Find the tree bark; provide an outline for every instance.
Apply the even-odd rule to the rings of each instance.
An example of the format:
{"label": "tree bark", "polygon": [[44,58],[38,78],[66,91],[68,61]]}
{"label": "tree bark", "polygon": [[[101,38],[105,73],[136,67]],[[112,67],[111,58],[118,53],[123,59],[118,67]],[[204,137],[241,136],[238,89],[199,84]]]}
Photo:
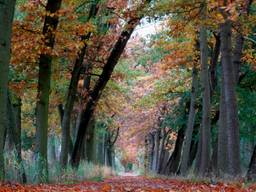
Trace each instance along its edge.
{"label": "tree bark", "polygon": [[[217,174],[220,176],[227,172],[228,165],[227,152],[228,151],[227,146],[228,146],[227,139],[226,119],[226,110],[225,99],[224,84],[225,83],[221,82],[221,86],[220,103],[220,112],[218,130],[218,141],[217,164]],[[224,77],[223,76],[223,69],[222,67],[221,78],[223,82]]]}
{"label": "tree bark", "polygon": [[[37,180],[40,183],[44,182],[48,182],[48,173],[47,150],[48,128],[48,116],[49,100],[50,90],[51,74],[52,56],[47,54],[41,54],[39,60],[39,69],[37,97],[36,110],[36,143],[37,163],[38,167]],[[51,49],[54,47],[55,41],[55,33],[58,23],[58,15],[49,16],[48,14],[45,18],[43,30],[43,34],[45,37],[45,46]],[[62,0],[48,0],[46,7],[46,12],[54,14],[60,9]]]}
{"label": "tree bark", "polygon": [[195,105],[196,103],[197,82],[197,70],[195,66],[193,67],[192,76],[192,81],[191,98],[190,105],[189,114],[186,131],[185,130],[185,135],[183,145],[183,149],[180,167],[180,171],[181,175],[185,176],[188,170],[188,166],[190,151],[191,146],[192,136],[194,125],[196,113]]}
{"label": "tree bark", "polygon": [[[210,131],[210,108],[211,110],[210,101],[210,87],[208,71],[208,52],[207,35],[207,31],[205,26],[201,26],[200,31],[200,49],[201,71],[201,84],[203,93],[202,98],[202,116],[201,127],[200,132],[201,144],[199,147],[198,151],[199,153],[199,149],[201,154],[197,160],[200,162],[199,165],[197,174],[200,176],[205,176],[207,173],[209,168],[210,156],[210,138],[211,140]],[[206,6],[206,2],[204,2],[202,14],[202,19],[205,19],[206,15],[207,8]]]}
{"label": "tree bark", "polygon": [[[188,165],[188,169],[191,167],[196,157],[198,146],[198,141],[192,140],[191,145],[189,158]],[[193,136],[194,134],[196,135],[195,133],[199,131],[197,129],[195,132],[195,128],[197,127],[195,127],[193,132]]]}
{"label": "tree bark", "polygon": [[[73,110],[75,100],[77,91],[78,82],[80,78],[81,71],[83,67],[83,63],[85,54],[86,53],[87,45],[85,42],[81,50],[80,50],[76,60],[72,71],[72,75],[68,91],[68,93],[64,110],[62,125],[62,132],[61,153],[60,160],[62,167],[66,167],[68,160],[68,154],[70,143],[70,130],[71,118],[71,114]],[[91,7],[89,12],[88,21],[92,18],[96,16],[97,12],[97,3],[92,3]],[[83,35],[81,38],[81,42],[84,42],[90,38],[91,37],[91,33],[86,34],[88,35]]]}
{"label": "tree bark", "polygon": [[[215,44],[211,58],[210,67],[210,88],[211,86],[210,95],[212,101],[213,96],[216,91],[217,83],[217,66],[220,53],[220,47],[221,43],[220,38],[220,34],[218,33],[219,34],[214,34],[215,38]],[[218,144],[218,137],[216,137],[213,142],[213,149],[211,157],[210,166],[210,172],[211,172],[215,175],[217,175],[217,162]],[[214,126],[217,122],[219,118],[219,109],[211,123],[213,128],[214,128]]]}
{"label": "tree bark", "polygon": [[4,159],[3,155],[4,141],[4,134],[6,129],[7,115],[7,105],[6,107],[7,99],[8,79],[9,67],[11,55],[11,41],[12,25],[15,7],[16,1],[14,0],[0,0],[0,55],[0,181],[4,181]]}
{"label": "tree bark", "polygon": [[168,161],[166,167],[166,173],[164,173],[168,175],[177,174],[179,167],[179,165],[181,157],[182,145],[184,140],[184,136],[185,128],[183,127],[178,131],[178,135],[175,144],[175,148]]}
{"label": "tree bark", "polygon": [[[240,177],[241,173],[240,162],[240,145],[239,126],[237,104],[235,90],[234,67],[232,60],[231,30],[232,26],[231,21],[226,19],[224,23],[220,25],[221,35],[221,42],[222,64],[222,74],[223,94],[221,98],[222,99],[221,103],[224,104],[224,111],[223,108],[220,112],[220,116],[224,117],[225,122],[220,129],[225,129],[226,135],[227,137],[224,139],[228,141],[221,141],[225,143],[225,146],[219,145],[219,149],[223,147],[227,149],[227,154],[218,154],[218,160],[223,157],[223,161],[229,161],[227,162],[222,162],[224,165],[220,165],[220,169],[223,168],[224,174],[231,177]],[[223,167],[227,165],[227,168]],[[223,140],[223,138],[218,138]]]}
{"label": "tree bark", "polygon": [[211,98],[212,96],[214,91],[217,85],[217,67],[220,51],[220,34],[214,35],[215,37],[215,44],[213,52],[211,59],[210,70],[210,77],[211,93]]}
{"label": "tree bark", "polygon": [[165,166],[168,160],[168,157],[166,157],[168,153],[168,151],[166,149],[167,143],[169,139],[169,136],[168,135],[170,131],[167,131],[163,128],[161,128],[161,137],[160,135],[161,140],[160,151],[159,150],[160,155],[159,156],[158,169],[157,173],[161,174],[162,172],[163,174],[164,164]]}

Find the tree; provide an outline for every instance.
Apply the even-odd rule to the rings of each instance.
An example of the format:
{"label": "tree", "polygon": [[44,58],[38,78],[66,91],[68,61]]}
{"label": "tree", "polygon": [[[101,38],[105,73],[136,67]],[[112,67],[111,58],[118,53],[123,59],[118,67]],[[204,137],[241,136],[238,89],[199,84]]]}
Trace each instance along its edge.
{"label": "tree", "polygon": [[127,25],[125,30],[122,32],[109,57],[108,61],[104,66],[102,74],[100,76],[98,81],[97,81],[95,86],[89,97],[89,99],[86,105],[86,109],[82,112],[82,116],[87,117],[86,119],[83,118],[80,124],[77,135],[71,161],[73,165],[74,166],[78,166],[80,159],[79,154],[81,149],[83,138],[84,135],[89,122],[94,110],[95,106],[99,99],[102,91],[105,87],[114,69],[114,68],[118,61],[125,47],[125,46],[129,39],[135,27],[140,19],[134,19],[136,20],[131,20]]}
{"label": "tree", "polygon": [[219,174],[224,176],[239,177],[241,173],[240,162],[240,148],[239,129],[238,114],[236,96],[235,92],[235,88],[234,69],[232,61],[232,50],[231,37],[232,33],[231,30],[232,26],[232,22],[226,16],[224,23],[220,25],[221,45],[221,49],[222,73],[222,80],[221,91],[222,95],[220,99],[221,100],[220,117],[219,135],[218,142],[218,166]]}
{"label": "tree", "polygon": [[[47,182],[48,180],[47,144],[48,134],[48,117],[49,99],[51,79],[51,75],[52,55],[44,53],[40,55],[39,62],[38,88],[37,93],[36,116],[36,147],[38,170],[38,174],[37,176],[38,182]],[[47,48],[51,50],[54,46],[55,42],[55,31],[57,27],[58,23],[58,17],[57,12],[61,6],[61,0],[48,0],[45,8],[46,16],[44,22],[43,30],[44,40],[44,44]]]}
{"label": "tree", "polygon": [[[74,148],[71,159],[71,164],[75,167],[79,166],[80,158],[80,153],[85,133],[88,125],[92,116],[97,103],[99,100],[103,90],[108,82],[117,63],[123,52],[126,45],[132,34],[132,33],[142,17],[142,15],[138,15],[140,16],[135,16],[134,18],[130,18],[120,35],[111,52],[105,65],[104,66],[101,74],[96,82],[94,87],[90,94],[85,108],[82,113],[82,117],[83,116],[87,118],[83,118],[79,126],[75,143]],[[148,1],[147,1],[143,3],[143,7],[144,6],[150,2]]]}
{"label": "tree", "polygon": [[[198,149],[197,153],[199,153],[197,160],[197,164],[200,167],[196,167],[196,169],[197,173],[201,176],[203,176],[208,172],[210,159],[210,138],[211,140],[210,131],[210,124],[211,126],[210,120],[211,116],[210,112],[211,108],[210,103],[210,89],[208,65],[208,51],[207,34],[207,30],[206,28],[203,24],[200,28],[200,48],[201,78],[202,92],[203,90],[202,101],[202,118],[200,130],[200,141],[198,142],[202,143],[198,145]],[[204,20],[206,16],[207,6],[205,0],[202,4],[202,20]]]}
{"label": "tree", "polygon": [[3,181],[4,179],[4,161],[3,157],[4,139],[4,133],[6,129],[7,115],[7,99],[8,81],[9,67],[11,55],[11,42],[12,24],[13,20],[16,1],[14,0],[7,1],[5,0],[1,0],[0,3],[0,29],[1,27],[0,34],[0,180]]}
{"label": "tree", "polygon": [[[91,36],[91,32],[88,33],[81,36],[81,41],[83,45],[79,51],[79,52],[72,71],[72,75],[69,87],[65,106],[63,115],[63,119],[61,123],[62,125],[62,135],[61,154],[60,159],[61,163],[64,167],[67,165],[68,157],[68,153],[70,145],[70,133],[71,113],[72,113],[75,100],[77,91],[78,84],[81,72],[84,67],[83,66],[84,59],[87,47],[87,43],[85,43]],[[87,20],[89,21],[91,18],[96,16],[97,12],[97,1],[96,3],[92,3]]]}
{"label": "tree", "polygon": [[195,108],[196,103],[196,99],[198,79],[197,74],[198,73],[196,67],[194,67],[192,73],[192,82],[190,106],[189,111],[189,115],[187,123],[186,131],[185,132],[185,136],[182,148],[182,154],[180,167],[180,171],[181,175],[186,175],[187,171],[188,173],[188,167],[190,151],[192,138],[196,113],[196,106]]}

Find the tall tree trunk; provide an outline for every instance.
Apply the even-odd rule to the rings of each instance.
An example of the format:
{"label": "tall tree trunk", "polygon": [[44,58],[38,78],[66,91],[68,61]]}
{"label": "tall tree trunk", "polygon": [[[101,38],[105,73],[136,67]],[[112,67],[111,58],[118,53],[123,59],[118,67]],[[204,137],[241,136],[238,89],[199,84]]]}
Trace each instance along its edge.
{"label": "tall tree trunk", "polygon": [[194,125],[196,113],[195,108],[196,100],[197,84],[197,70],[195,66],[193,67],[192,76],[192,81],[191,98],[190,105],[189,114],[186,131],[185,132],[185,136],[183,144],[183,149],[180,167],[180,171],[181,175],[186,175],[188,168],[189,157],[191,146],[192,136]]}
{"label": "tall tree trunk", "polygon": [[[222,57],[222,79],[221,94],[220,117],[218,139],[218,152],[217,156],[218,162],[217,161],[219,175],[228,175],[233,177],[240,176],[241,172],[240,163],[240,153],[239,124],[237,106],[235,91],[235,86],[238,82],[241,63],[242,53],[244,40],[242,34],[238,32],[235,39],[235,46],[233,56],[231,52],[232,51],[231,38],[231,21],[227,20],[221,27],[221,44],[225,42],[225,45],[221,45]],[[245,5],[242,9],[241,15],[245,16],[245,15],[249,13],[249,8],[252,2],[251,0],[246,0]],[[240,24],[237,25],[240,27]]]}
{"label": "tall tree trunk", "polygon": [[0,0],[0,55],[0,181],[4,181],[4,160],[3,156],[4,140],[4,134],[6,129],[7,115],[7,105],[6,107],[7,99],[8,79],[9,67],[11,55],[11,41],[12,25],[15,7],[16,1],[14,0]]}
{"label": "tall tree trunk", "polygon": [[[203,94],[202,97],[202,116],[201,127],[200,132],[201,144],[198,149],[201,149],[201,154],[198,159],[200,162],[198,169],[198,175],[201,176],[205,176],[208,171],[209,167],[210,157],[210,138],[211,140],[210,131],[210,99],[210,87],[208,71],[208,52],[207,35],[207,31],[205,26],[201,26],[200,31],[200,49],[201,71],[201,82]],[[207,7],[206,6],[206,2],[204,2],[204,7],[202,12],[203,12],[202,18],[205,20]]]}
{"label": "tall tree trunk", "polygon": [[[48,173],[47,150],[48,128],[48,116],[49,100],[50,90],[51,74],[52,56],[47,54],[41,54],[39,60],[39,69],[37,97],[36,110],[36,143],[37,163],[38,167],[37,180],[39,183],[44,182],[48,182]],[[43,30],[43,34],[45,38],[45,43],[44,41],[45,46],[51,49],[54,47],[55,41],[55,33],[58,23],[58,16],[54,14],[60,9],[61,5],[61,0],[48,0],[46,7],[46,12],[53,14],[53,16],[47,15],[45,18]]]}
{"label": "tall tree trunk", "polygon": [[[93,147],[95,146],[90,146],[90,142],[88,142],[88,138],[91,132],[94,132],[94,123],[93,118],[92,119],[89,123],[87,128],[85,132],[84,140],[85,140],[81,151],[82,159],[84,160],[88,160],[89,162],[91,152],[93,152]],[[90,76],[91,70],[91,66],[90,64],[86,64],[85,69],[85,71],[83,83],[83,88],[82,92],[87,94],[90,92],[91,78],[91,74]],[[76,129],[77,131],[83,119],[84,118],[88,118],[85,116],[83,116],[83,110],[85,110],[86,105],[84,105],[79,111],[79,113],[77,119],[77,129]],[[82,102],[87,99],[83,97],[85,96],[79,96]],[[72,153],[71,154],[72,156]]]}
{"label": "tall tree trunk", "polygon": [[[223,97],[220,98],[225,101],[221,101],[225,109],[220,111],[220,116],[224,115],[225,123],[221,125],[221,129],[225,129],[227,136],[225,139],[226,141],[224,146],[220,145],[219,148],[223,147],[227,149],[227,154],[218,154],[218,160],[221,158],[229,162],[221,162],[224,164],[219,166],[224,168],[224,173],[228,176],[235,177],[239,177],[241,173],[240,162],[240,144],[239,129],[238,114],[236,97],[235,90],[234,67],[232,60],[231,30],[232,26],[231,21],[226,19],[224,23],[220,25],[221,37],[221,42],[222,64],[222,71]],[[228,166],[225,169],[224,166],[226,165]],[[225,138],[219,138],[223,140]],[[225,112],[225,114],[222,113]]]}
{"label": "tall tree trunk", "polygon": [[[78,83],[83,65],[84,57],[86,52],[87,46],[86,42],[80,50],[76,60],[72,71],[72,75],[68,91],[68,93],[64,110],[62,125],[62,132],[61,153],[60,160],[62,167],[66,167],[68,160],[68,154],[70,143],[70,134],[71,114],[73,110],[73,109],[76,96]],[[96,16],[97,12],[97,2],[92,4],[90,10],[88,18],[88,21],[92,18]],[[84,42],[90,38],[91,37],[91,33],[86,34],[88,35],[83,35],[81,38],[81,42]]]}
{"label": "tall tree trunk", "polygon": [[[228,145],[227,141],[227,137],[226,118],[226,110],[225,99],[224,84],[225,83],[221,82],[221,86],[220,103],[220,113],[218,125],[218,141],[217,164],[217,174],[220,176],[227,172],[228,164],[227,154],[228,148],[227,150]],[[222,67],[221,78],[223,82],[224,77],[223,76],[223,69]]]}
{"label": "tall tree trunk", "polygon": [[76,167],[79,165],[80,158],[79,154],[82,146],[84,136],[89,122],[92,116],[97,103],[100,98],[102,92],[110,78],[113,71],[120,57],[123,52],[126,45],[134,29],[137,25],[140,20],[140,18],[130,20],[121,34],[112,51],[110,55],[106,64],[104,65],[102,73],[96,83],[92,91],[89,96],[88,102],[87,102],[85,110],[82,111],[82,116],[87,118],[83,118],[79,126],[78,132],[77,135],[71,160],[72,165]]}
{"label": "tall tree trunk", "polygon": [[161,137],[160,152],[159,150],[160,156],[159,154],[158,168],[157,173],[162,173],[164,168],[164,165],[166,165],[167,161],[165,161],[166,159],[166,152],[167,154],[166,145],[168,144],[166,144],[169,139],[169,135],[168,137],[169,131],[166,132],[165,129],[161,128],[161,134],[160,139]]}
{"label": "tall tree trunk", "polygon": [[247,174],[247,179],[250,181],[255,181],[256,179],[256,147],[255,145],[253,153],[251,157],[251,162],[250,160],[249,168]]}
{"label": "tall tree trunk", "polygon": [[[211,101],[216,90],[217,82],[217,66],[220,53],[220,47],[221,43],[220,38],[220,34],[218,33],[219,34],[214,34],[215,38],[215,44],[211,58],[210,67],[210,81],[211,93],[210,91]],[[217,162],[218,144],[218,138],[217,136],[213,142],[213,149],[211,157],[210,166],[210,172],[211,172],[215,175],[217,175]],[[217,122],[219,119],[219,109],[211,123],[213,128],[215,128],[214,126]]]}

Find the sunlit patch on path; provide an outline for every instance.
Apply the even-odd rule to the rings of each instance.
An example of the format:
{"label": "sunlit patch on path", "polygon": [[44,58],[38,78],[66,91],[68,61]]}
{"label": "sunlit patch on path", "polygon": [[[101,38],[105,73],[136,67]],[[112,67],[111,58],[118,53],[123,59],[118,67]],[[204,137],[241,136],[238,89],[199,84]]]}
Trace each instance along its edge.
{"label": "sunlit patch on path", "polygon": [[[102,182],[83,182],[78,184],[68,185],[59,184],[39,185],[22,185],[7,183],[0,186],[0,192],[18,191],[22,192],[29,191],[33,192],[40,191],[38,192],[54,191],[58,191],[69,192],[73,191],[90,192],[153,192],[214,192],[252,192],[256,191],[256,187],[255,185],[248,188],[243,187],[243,184],[235,184],[229,185],[220,183],[218,184],[197,183],[172,179],[158,179],[147,178],[140,176],[120,176],[107,179]],[[126,175],[132,175],[131,173]]]}

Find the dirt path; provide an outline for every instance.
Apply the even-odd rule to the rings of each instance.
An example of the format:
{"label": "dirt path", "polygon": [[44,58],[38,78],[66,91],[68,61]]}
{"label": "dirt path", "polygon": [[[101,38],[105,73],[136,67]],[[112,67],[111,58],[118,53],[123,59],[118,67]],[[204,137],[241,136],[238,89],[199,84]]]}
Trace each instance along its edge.
{"label": "dirt path", "polygon": [[219,192],[252,192],[256,191],[256,186],[247,189],[243,188],[243,184],[232,184],[234,185],[218,184],[215,185],[211,184],[199,183],[195,183],[184,181],[169,179],[155,179],[140,177],[124,176],[120,176],[104,180],[104,182],[83,182],[78,184],[70,185],[25,185],[25,186],[14,184],[8,183],[0,186],[0,192],[7,192],[11,191],[16,192],[16,191],[25,192],[45,192],[52,191],[56,192],[60,191],[67,192],[79,191],[86,192]]}

